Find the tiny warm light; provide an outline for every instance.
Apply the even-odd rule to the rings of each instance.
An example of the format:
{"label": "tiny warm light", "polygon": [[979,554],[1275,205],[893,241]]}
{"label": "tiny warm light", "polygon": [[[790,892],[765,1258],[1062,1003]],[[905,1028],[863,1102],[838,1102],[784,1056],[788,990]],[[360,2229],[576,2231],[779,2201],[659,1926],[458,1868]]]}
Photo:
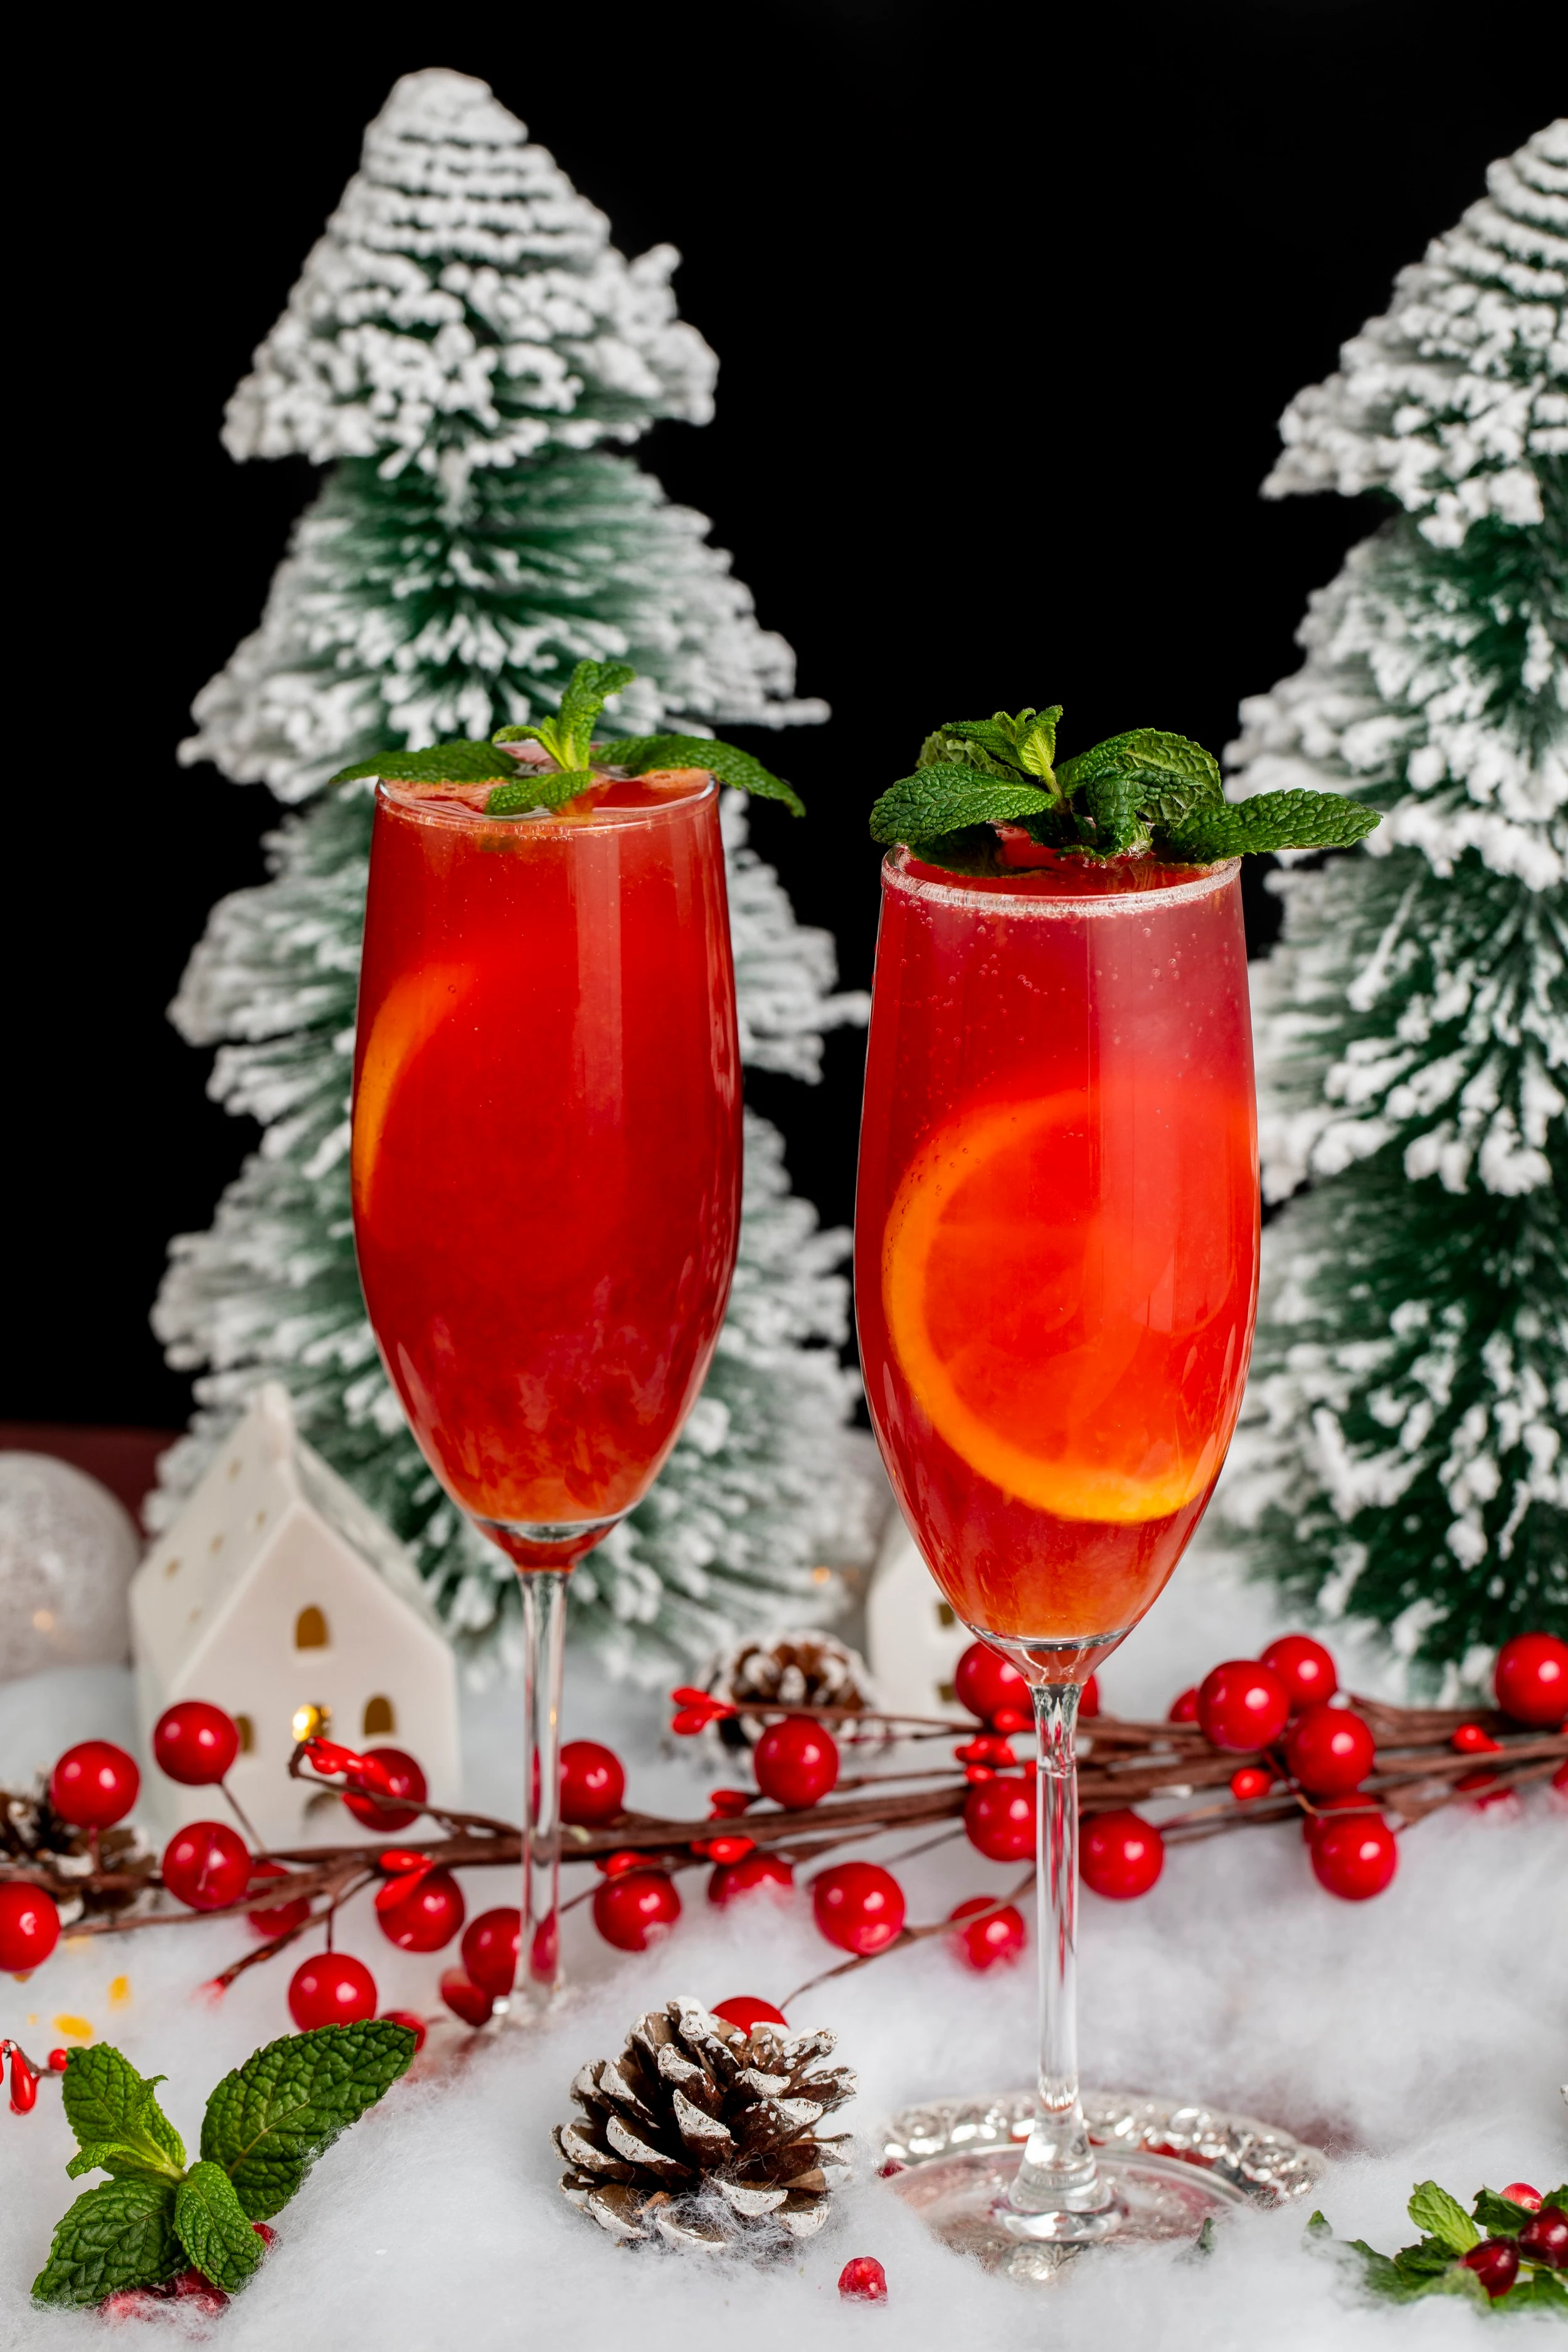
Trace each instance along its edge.
{"label": "tiny warm light", "polygon": [[34,1629],[40,1633],[50,1633],[55,1630],[56,1621],[54,1612],[47,1609],[39,1609],[33,1612],[32,1622]]}
{"label": "tiny warm light", "polygon": [[832,1581],[832,1570],[826,1566],[816,1566],[811,1571],[812,1582],[819,1587]]}
{"label": "tiny warm light", "polygon": [[291,1720],[291,1729],[296,1742],[302,1742],[312,1738],[325,1737],[331,1727],[331,1709],[323,1705],[304,1705],[294,1711]]}

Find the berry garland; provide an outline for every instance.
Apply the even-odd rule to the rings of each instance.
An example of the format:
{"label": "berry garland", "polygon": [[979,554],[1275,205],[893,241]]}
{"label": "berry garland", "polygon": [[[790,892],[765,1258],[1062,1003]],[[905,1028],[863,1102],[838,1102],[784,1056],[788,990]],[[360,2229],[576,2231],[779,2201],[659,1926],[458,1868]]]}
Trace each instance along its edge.
{"label": "berry garland", "polygon": [[[1568,1792],[1568,1643],[1527,1632],[1499,1654],[1495,1708],[1405,1708],[1339,1695],[1332,1656],[1307,1635],[1284,1636],[1257,1660],[1227,1660],[1174,1702],[1163,1724],[1100,1715],[1091,1689],[1080,1739],[1081,1878],[1103,1898],[1136,1900],[1158,1881],[1168,1848],[1247,1827],[1300,1822],[1315,1879],[1342,1900],[1371,1899],[1394,1879],[1402,1832],[1447,1804],[1508,1802],[1540,1780]],[[25,1973],[47,1962],[65,1924],[84,1937],[243,1913],[263,1940],[213,1979],[217,1990],[299,1941],[369,1889],[379,1929],[401,1950],[436,1953],[461,1937],[461,1965],[441,1974],[440,1997],[454,2016],[479,2027],[510,1990],[517,1964],[518,1911],[499,1907],[468,1923],[458,1869],[520,1866],[521,1832],[506,1821],[432,1805],[417,1760],[390,1748],[359,1752],[314,1738],[295,1748],[289,1772],[338,1796],[363,1826],[402,1832],[422,1817],[434,1832],[421,1843],[260,1850],[221,1821],[194,1822],[174,1833],[159,1862],[119,1828],[140,1790],[134,1760],[107,1741],[85,1741],[58,1759],[46,1793],[0,1799],[0,1971]],[[598,1873],[563,1908],[590,1902],[597,1932],[618,1949],[640,1951],[680,1919],[679,1874],[704,1867],[713,1905],[793,1888],[796,1869],[885,1832],[935,1831],[894,1861],[963,1837],[987,1859],[1033,1864],[1036,1765],[1012,1744],[1026,1724],[1021,1678],[979,1643],[960,1660],[954,1685],[973,1720],[889,1716],[858,1706],[743,1704],[766,1723],[751,1755],[757,1787],[715,1789],[704,1821],[668,1820],[625,1809],[626,1771],[611,1749],[586,1740],[563,1749],[563,1861]],[[968,1898],[942,1922],[910,1925],[900,1885],[887,1864],[853,1856],[831,1861],[811,1879],[812,1915],[826,1941],[848,1956],[832,1976],[939,1934],[975,1969],[1017,1958],[1026,1932],[1016,1904],[1033,1884],[1033,1869],[1004,1896]],[[296,1968],[287,1998],[300,2030],[373,2019],[377,1988],[363,1960],[329,1948]],[[221,1709],[183,1701],[154,1731],[154,1758],[184,1785],[223,1785],[237,1743]],[[953,1739],[952,1761],[846,1774],[855,1748]],[[676,1733],[694,1737],[742,1709],[712,1694],[683,1687],[671,1694]],[[1184,1806],[1156,1823],[1137,1808],[1157,1799]]]}

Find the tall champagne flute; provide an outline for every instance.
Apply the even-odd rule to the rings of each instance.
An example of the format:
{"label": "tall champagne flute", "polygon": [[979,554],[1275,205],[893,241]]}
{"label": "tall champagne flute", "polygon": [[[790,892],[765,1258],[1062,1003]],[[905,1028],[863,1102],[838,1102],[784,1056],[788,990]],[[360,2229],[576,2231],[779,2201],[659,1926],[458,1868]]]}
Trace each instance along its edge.
{"label": "tall champagne flute", "polygon": [[352,1162],[354,1227],[361,1278],[381,1356],[424,1456],[448,1496],[521,1571],[528,1752],[520,1982],[537,2004],[558,1986],[559,1710],[568,1573],[647,1492],[703,1382],[722,1319],[738,1244],[742,1106],[733,981],[715,780],[689,769],[595,785],[550,814],[487,816],[488,787],[383,781],[377,786],[356,1036]]}
{"label": "tall champagne flute", "polygon": [[1238,1413],[1255,1318],[1259,1223],[1256,1127],[1238,861],[1197,870],[1140,858],[1046,857],[1028,874],[970,878],[922,865],[904,847],[885,860],[856,1210],[858,1316],[870,1415],[900,1503],[934,1578],[960,1619],[1014,1663],[1032,1686],[1038,1740],[1037,1886],[1040,2001],[1038,2101],[1027,2146],[994,2218],[1012,2236],[1067,2243],[1166,2228],[1095,2163],[1079,2095],[1075,1974],[1077,1867],[1076,1720],[1082,1684],[1146,1612],[1170,1577],[1208,1501]]}

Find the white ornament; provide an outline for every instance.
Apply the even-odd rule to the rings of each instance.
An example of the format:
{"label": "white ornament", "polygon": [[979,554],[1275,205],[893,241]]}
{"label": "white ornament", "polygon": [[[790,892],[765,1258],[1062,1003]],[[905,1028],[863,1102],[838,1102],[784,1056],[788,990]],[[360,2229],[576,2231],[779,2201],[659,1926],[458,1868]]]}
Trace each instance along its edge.
{"label": "white ornament", "polygon": [[224,1811],[216,1790],[178,1786],[148,1762],[155,1721],[177,1699],[202,1699],[223,1707],[240,1726],[241,1751],[228,1777],[237,1800],[261,1837],[273,1846],[351,1840],[359,1832],[339,1804],[324,1807],[286,1772],[302,1711],[314,1710],[311,1727],[349,1748],[392,1744],[418,1759],[434,1800],[457,1802],[459,1779],[456,1672],[452,1656],[406,1554],[374,1514],[296,1433],[288,1391],[269,1381],[225,1443],[178,1516],[155,1543],[132,1585],[132,1612],[139,1716],[144,1756],[143,1807],[164,1831]]}
{"label": "white ornament", "polygon": [[126,1591],[142,1547],[132,1517],[105,1486],[85,1473],[52,1456],[19,1451],[0,1453],[0,1683],[58,1667],[120,1664],[130,1648]]}

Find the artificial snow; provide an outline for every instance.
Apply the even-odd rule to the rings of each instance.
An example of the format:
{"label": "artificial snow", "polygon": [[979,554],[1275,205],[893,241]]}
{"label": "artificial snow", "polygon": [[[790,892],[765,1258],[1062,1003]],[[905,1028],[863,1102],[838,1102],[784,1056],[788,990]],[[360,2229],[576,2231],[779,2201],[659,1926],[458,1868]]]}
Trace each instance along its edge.
{"label": "artificial snow", "polygon": [[[857,2173],[823,2235],[778,2270],[618,2248],[561,2200],[549,2126],[570,2113],[567,2084],[581,2062],[616,2052],[633,2018],[668,1995],[781,1997],[838,1958],[814,1932],[804,1898],[711,1911],[697,1874],[684,1874],[685,1916],[663,1948],[634,1958],[611,1952],[576,1910],[565,1924],[571,1995],[549,2026],[456,2060],[457,2030],[437,2029],[412,2079],[329,2151],[280,2221],[278,2248],[211,2336],[234,2352],[320,2341],[342,2352],[565,2344],[667,2352],[904,2344],[942,2351],[973,2342],[1312,2352],[1480,2343],[1479,2316],[1454,2304],[1385,2309],[1362,2303],[1333,2263],[1302,2245],[1307,2206],[1227,2220],[1211,2258],[1168,2251],[1093,2256],[1046,2290],[988,2277],[931,2242],[874,2172],[877,2119],[924,2096],[1016,2086],[1031,2074],[1032,1966],[976,1979],[939,1944],[894,1955],[801,1998],[791,2022],[831,2025],[862,2089],[845,2118],[860,2135]],[[1549,2188],[1565,2169],[1558,2018],[1568,1916],[1564,1813],[1539,1793],[1518,1818],[1439,1816],[1407,1834],[1393,1889],[1360,1906],[1318,1890],[1294,1830],[1238,1833],[1173,1853],[1152,1895],[1131,1906],[1082,1900],[1082,2042],[1086,2081],[1198,2098],[1281,2123],[1331,2153],[1316,2200],[1338,2231],[1392,2250],[1413,2235],[1403,2210],[1414,2182],[1433,2176],[1460,2194],[1524,2178]],[[204,1922],[59,1951],[40,1973],[0,1990],[0,2025],[41,2054],[58,2036],[53,2018],[73,2013],[168,2084],[161,2096],[190,2143],[207,2092],[226,2070],[287,2028],[287,1961],[253,1970],[215,2006],[197,1988],[247,1944],[244,1927]],[[74,2189],[63,2173],[72,2147],[50,2086],[29,2119],[0,2114],[0,2346],[35,2352],[96,2342],[90,2316],[32,2310],[25,2295]],[[1103,1672],[1108,1705],[1151,1711],[1221,1655],[1252,1654],[1278,1623],[1268,1595],[1197,1560],[1186,1563],[1153,1615]],[[580,1654],[568,1685],[567,1735],[610,1738],[628,1762],[634,1802],[688,1813],[725,1771],[699,1743],[668,1742],[656,1701],[611,1685]],[[72,1738],[128,1729],[126,1679],[101,1670],[35,1678],[0,1692],[0,1780],[48,1759]],[[468,1703],[469,1801],[514,1813],[519,1700],[500,1690]],[[339,1937],[374,1969],[384,2004],[431,2010],[441,1957],[401,1956],[379,1937],[363,1896]],[[901,1869],[915,1920],[1011,1875],[960,1843]],[[839,2268],[865,2252],[886,2263],[891,2299],[880,2315],[837,2300]],[[512,1896],[500,1874],[470,1873],[469,1914]],[[181,2339],[185,2322],[171,2313],[154,2324]]]}

